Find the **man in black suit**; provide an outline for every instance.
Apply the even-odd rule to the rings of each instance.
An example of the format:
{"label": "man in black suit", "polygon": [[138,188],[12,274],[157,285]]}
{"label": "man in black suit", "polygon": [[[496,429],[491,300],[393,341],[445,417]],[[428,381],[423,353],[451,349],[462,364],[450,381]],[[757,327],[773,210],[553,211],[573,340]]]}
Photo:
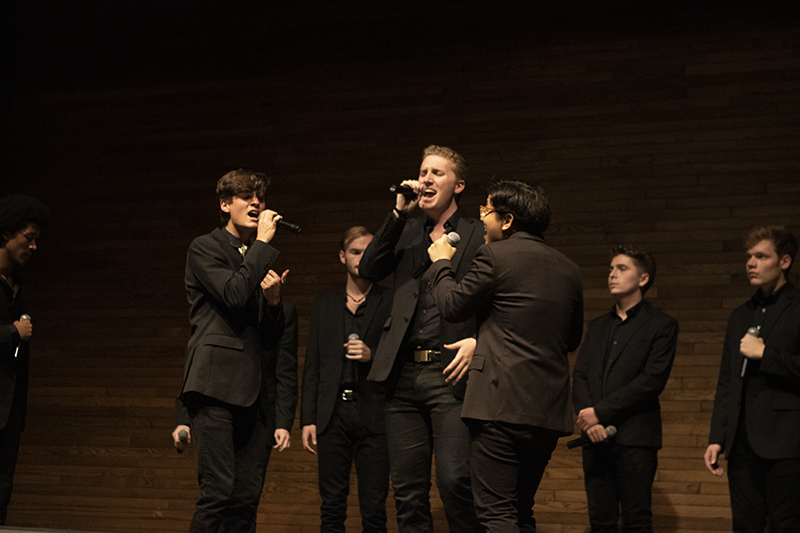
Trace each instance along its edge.
{"label": "man in black suit", "polygon": [[[452,324],[441,319],[432,296],[430,284],[419,279],[428,259],[426,249],[432,241],[449,232],[457,232],[461,239],[453,261],[458,280],[463,276],[482,241],[482,232],[477,220],[462,216],[455,199],[464,189],[467,170],[465,160],[451,149],[432,145],[425,149],[418,179],[402,181],[414,192],[407,195],[398,194],[393,209],[363,254],[359,267],[360,277],[376,283],[393,273],[395,289],[391,317],[387,320],[368,379],[387,383],[386,426],[392,482],[397,510],[397,519],[401,533],[433,531],[429,497],[432,455],[435,455],[436,481],[451,533],[482,531],[474,510],[469,477],[467,429],[460,419],[465,375],[475,347],[475,318]],[[419,206],[425,215],[414,219],[407,218]]]}
{"label": "man in black suit", "polygon": [[712,417],[709,444],[704,457],[708,471],[721,477],[723,470],[718,463],[720,454],[724,453],[728,463],[728,476],[734,532],[764,532],[768,518],[771,533],[800,532],[800,387],[800,290],[787,279],[797,252],[797,242],[793,234],[784,226],[767,226],[752,229],[744,240],[748,258],[746,268],[750,285],[758,289],[751,299],[731,313],[727,327]]}
{"label": "man in black suit", "polygon": [[358,477],[358,491],[363,533],[386,533],[386,501],[389,485],[389,464],[384,420],[385,388],[382,384],[368,381],[367,377],[372,365],[372,354],[376,348],[391,307],[391,297],[380,285],[374,285],[359,276],[358,265],[363,253],[373,236],[362,226],[356,226],[346,231],[342,239],[339,257],[347,272],[345,285],[319,298],[315,303],[311,320],[304,369],[301,414],[303,448],[312,453],[318,453],[319,488],[322,499],[320,532],[325,533],[344,533],[351,468],[354,460]]}
{"label": "man in black suit", "polygon": [[[608,285],[615,303],[611,310],[590,322],[573,374],[573,403],[578,416],[578,424],[592,442],[583,449],[584,478],[592,532],[616,532],[621,506],[624,531],[652,532],[651,490],[657,467],[657,451],[662,447],[662,430],[659,397],[669,378],[676,350],[678,325],[673,318],[653,307],[643,296],[655,281],[656,265],[652,254],[631,246],[617,246],[611,250]],[[609,426],[616,427],[616,435],[610,440],[605,429]]]}
{"label": "man in black suit", "polygon": [[[188,430],[197,450],[200,493],[190,532],[255,531],[256,514],[271,448],[281,451],[290,445],[290,430],[296,403],[296,354],[277,361],[270,358],[270,351],[284,335],[281,330],[286,322],[279,290],[289,271],[280,276],[270,269],[279,252],[270,246],[280,215],[265,208],[264,200],[268,179],[262,174],[240,169],[228,173],[219,180],[217,187],[221,218],[226,226],[194,240],[188,250],[185,281],[190,309],[191,337],[188,344],[183,386],[179,398],[188,411],[189,424],[180,424],[172,434],[178,450],[185,446],[179,435],[181,430]],[[273,379],[278,383],[270,391]]]}
{"label": "man in black suit", "polygon": [[443,319],[455,322],[478,316],[477,346],[469,368],[469,378],[462,414],[469,426],[472,485],[476,509],[482,525],[490,532],[536,532],[536,525],[532,510],[536,491],[559,437],[572,432],[568,353],[579,346],[583,325],[583,303],[581,273],[577,265],[546,244],[542,234],[550,223],[550,205],[541,189],[519,181],[501,181],[489,186],[486,205],[480,211],[485,228],[485,245],[480,247],[470,270],[458,282],[451,259],[456,250],[441,237],[428,249],[433,264],[424,278],[434,284],[435,301]]}
{"label": "man in black suit", "polygon": [[26,264],[36,250],[41,228],[50,218],[49,209],[38,200],[20,194],[0,199],[0,525],[5,525],[7,510],[10,500],[21,435],[25,420],[27,397],[29,358],[29,342],[33,334],[32,322],[28,316],[22,299],[18,269]]}

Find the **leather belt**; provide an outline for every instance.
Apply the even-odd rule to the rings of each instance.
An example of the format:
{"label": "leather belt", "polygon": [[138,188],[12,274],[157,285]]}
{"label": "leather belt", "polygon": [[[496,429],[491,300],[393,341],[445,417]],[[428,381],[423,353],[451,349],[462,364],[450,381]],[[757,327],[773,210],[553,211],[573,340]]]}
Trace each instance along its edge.
{"label": "leather belt", "polygon": [[437,350],[414,350],[413,353],[414,358],[414,362],[418,363],[422,363],[437,362],[441,361],[441,352]]}
{"label": "leather belt", "polygon": [[340,399],[347,402],[352,401],[356,401],[357,397],[356,391],[349,389],[342,389],[340,392]]}

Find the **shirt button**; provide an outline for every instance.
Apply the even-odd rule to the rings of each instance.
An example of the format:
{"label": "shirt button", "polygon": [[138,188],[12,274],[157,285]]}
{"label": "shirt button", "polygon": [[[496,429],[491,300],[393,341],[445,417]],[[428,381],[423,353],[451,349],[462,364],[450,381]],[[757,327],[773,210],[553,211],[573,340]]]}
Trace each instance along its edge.
{"label": "shirt button", "polygon": [[766,312],[766,308],[762,308],[761,312],[764,313]]}

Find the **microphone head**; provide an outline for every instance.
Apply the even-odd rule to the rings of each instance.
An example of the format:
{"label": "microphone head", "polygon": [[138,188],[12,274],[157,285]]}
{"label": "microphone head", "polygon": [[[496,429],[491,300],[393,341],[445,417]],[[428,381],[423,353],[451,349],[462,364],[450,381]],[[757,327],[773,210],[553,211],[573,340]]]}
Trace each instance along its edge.
{"label": "microphone head", "polygon": [[348,337],[348,341],[355,340],[360,340],[360,338],[358,334],[356,333],[350,333]]}
{"label": "microphone head", "polygon": [[26,320],[27,321],[31,321],[31,317],[27,314],[22,314],[20,317],[20,321]]}
{"label": "microphone head", "polygon": [[182,430],[179,431],[178,436],[179,440],[184,441],[188,439],[188,433],[187,431],[182,429]]}
{"label": "microphone head", "polygon": [[455,247],[460,241],[460,235],[455,232],[451,232],[447,234],[446,239],[449,245]]}
{"label": "microphone head", "polygon": [[747,334],[751,336],[758,337],[760,336],[760,329],[757,327],[751,327],[747,330]]}
{"label": "microphone head", "polygon": [[617,433],[617,429],[614,425],[610,425],[605,428],[608,437],[613,437]]}

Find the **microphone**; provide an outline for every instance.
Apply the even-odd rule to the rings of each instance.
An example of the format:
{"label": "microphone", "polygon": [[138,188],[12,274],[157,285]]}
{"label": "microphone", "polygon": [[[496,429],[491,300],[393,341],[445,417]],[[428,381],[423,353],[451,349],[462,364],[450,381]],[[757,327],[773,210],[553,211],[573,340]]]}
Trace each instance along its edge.
{"label": "microphone", "polygon": [[348,342],[354,340],[360,340],[360,336],[356,333],[350,333],[348,337]]}
{"label": "microphone", "polygon": [[[427,271],[432,264],[430,257],[428,256],[423,263],[420,264],[412,273],[412,277],[417,278]],[[451,232],[446,235],[447,244],[455,248],[460,240],[460,235],[455,232]]]}
{"label": "microphone", "polygon": [[277,227],[282,229],[296,233],[300,234],[303,228],[299,225],[288,222],[283,219],[279,219],[277,222]]}
{"label": "microphone", "polygon": [[[27,314],[22,314],[19,320],[23,322],[23,320],[31,322],[31,317]],[[19,349],[23,341],[21,339],[18,345],[17,345],[15,350],[14,357],[16,360],[18,357]]]}
{"label": "microphone", "polygon": [[[760,326],[750,327],[747,331],[747,335],[753,336],[757,338],[760,337]],[[743,362],[741,372],[739,377],[743,379],[745,375],[749,358],[743,355]]]}
{"label": "microphone", "polygon": [[405,196],[412,197],[416,197],[417,194],[412,187],[405,185],[391,185],[389,188],[390,193],[397,194],[401,194]]}
{"label": "microphone", "polygon": [[[585,447],[593,443],[587,434],[580,437],[569,441],[568,440],[567,445],[568,449],[572,449],[578,447]],[[616,434],[617,430],[615,426],[611,425],[605,427],[608,438],[612,437]]]}
{"label": "microphone", "polygon": [[[188,439],[188,433],[187,431],[183,429],[179,431],[178,436],[179,440],[183,443],[186,443]],[[182,454],[183,450],[178,448],[177,451],[178,454]]]}

